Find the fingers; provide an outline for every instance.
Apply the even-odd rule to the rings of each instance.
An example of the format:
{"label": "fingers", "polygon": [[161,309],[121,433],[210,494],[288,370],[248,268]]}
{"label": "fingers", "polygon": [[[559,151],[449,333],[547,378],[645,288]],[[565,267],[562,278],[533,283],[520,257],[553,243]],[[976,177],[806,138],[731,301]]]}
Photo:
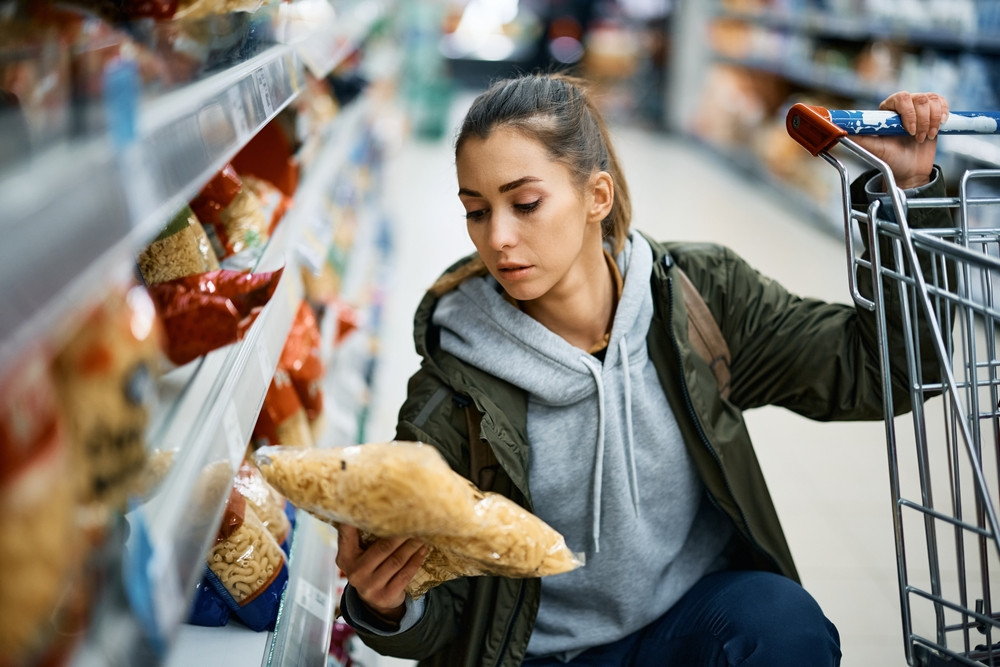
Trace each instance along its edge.
{"label": "fingers", "polygon": [[346,573],[352,569],[351,565],[363,551],[360,542],[360,533],[355,527],[347,525],[337,524],[337,551],[336,562],[339,568]]}
{"label": "fingers", "polygon": [[947,102],[944,97],[935,93],[910,93],[906,91],[899,91],[891,95],[880,104],[879,109],[893,111],[899,114],[903,126],[910,135],[919,143],[936,138],[941,124],[947,117],[949,109]]}
{"label": "fingers", "polygon": [[377,539],[366,547],[361,546],[358,529],[348,526],[338,526],[338,551],[336,562],[365,603],[378,612],[387,615],[399,610],[405,600],[405,588],[420,569],[428,552],[428,547],[418,540],[399,537]]}

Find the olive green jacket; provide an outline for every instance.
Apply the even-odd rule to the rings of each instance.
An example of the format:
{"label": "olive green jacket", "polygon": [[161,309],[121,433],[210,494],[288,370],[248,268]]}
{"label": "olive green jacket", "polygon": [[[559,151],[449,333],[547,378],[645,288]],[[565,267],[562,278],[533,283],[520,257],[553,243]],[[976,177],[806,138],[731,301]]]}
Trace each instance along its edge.
{"label": "olive green jacket", "polygon": [[[884,413],[875,315],[863,309],[797,297],[752,268],[730,250],[719,245],[650,242],[655,256],[651,282],[655,310],[647,338],[649,353],[692,458],[714,503],[731,518],[738,531],[728,551],[734,566],[775,571],[797,580],[797,572],[741,413],[746,409],[778,404],[815,420],[879,420]],[[415,315],[415,341],[423,366],[409,381],[407,400],[400,410],[397,439],[427,442],[439,449],[452,468],[468,477],[471,465],[466,405],[471,400],[482,415],[480,437],[488,443],[500,465],[493,489],[532,509],[528,472],[531,446],[526,437],[527,400],[524,391],[464,363],[439,348],[439,330],[430,322],[438,298],[427,294]],[[382,654],[420,660],[422,664],[446,667],[513,666],[522,663],[540,600],[540,580],[477,577],[453,580],[427,592],[424,617],[405,632],[384,636],[358,629],[361,640]],[[721,398],[711,367],[689,345],[686,309],[675,267],[680,266],[700,292],[721,328],[731,353],[731,387],[728,399]],[[909,216],[913,227],[949,225],[940,209],[922,209]],[[900,399],[894,410],[897,414],[909,409],[905,378],[894,378]],[[871,272],[861,270],[858,283],[863,294],[871,296]],[[926,194],[944,196],[940,175]],[[901,353],[903,344],[890,344],[888,350]],[[923,368],[936,368],[931,355]]]}

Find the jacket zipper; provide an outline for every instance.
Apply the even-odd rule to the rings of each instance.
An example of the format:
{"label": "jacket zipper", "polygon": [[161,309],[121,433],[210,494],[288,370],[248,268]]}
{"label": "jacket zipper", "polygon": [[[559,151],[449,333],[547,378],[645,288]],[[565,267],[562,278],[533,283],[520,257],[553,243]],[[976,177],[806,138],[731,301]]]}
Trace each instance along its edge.
{"label": "jacket zipper", "polygon": [[[735,495],[732,488],[725,475],[721,474],[723,470],[721,460],[705,433],[690,396],[686,380],[683,373],[683,359],[681,355],[679,345],[672,326],[674,298],[674,279],[668,277],[668,286],[669,302],[667,326],[671,342],[677,356],[678,366],[682,371],[679,379],[685,404],[692,419],[702,443],[712,456],[719,470],[728,493],[735,500]],[[739,511],[740,517],[746,529],[746,536],[754,547],[774,564],[779,573],[782,569],[775,559],[759,542],[753,534],[742,506],[738,502],[733,502]],[[727,514],[719,505],[712,493],[708,493],[710,500],[721,513]]]}
{"label": "jacket zipper", "polygon": [[508,649],[515,619],[519,616],[524,599],[526,586],[523,580],[520,580],[518,593],[512,613],[509,618],[504,633],[504,638],[500,646],[494,666],[499,667]]}

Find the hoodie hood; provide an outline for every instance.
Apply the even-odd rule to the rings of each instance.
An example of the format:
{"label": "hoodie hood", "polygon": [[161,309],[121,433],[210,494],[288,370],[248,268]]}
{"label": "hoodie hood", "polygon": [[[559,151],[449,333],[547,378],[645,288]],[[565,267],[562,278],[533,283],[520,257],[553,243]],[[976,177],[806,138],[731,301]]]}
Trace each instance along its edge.
{"label": "hoodie hood", "polygon": [[[465,280],[455,291],[441,297],[433,316],[433,323],[442,327],[441,345],[444,350],[467,362],[528,392],[534,400],[550,406],[563,406],[575,403],[598,391],[590,364],[594,357],[575,347],[512,305],[504,298],[501,286],[490,275]],[[652,262],[652,254],[645,240],[639,237],[640,251],[634,253],[631,239],[616,259],[621,275],[626,275],[630,257],[634,265],[630,273],[642,275],[642,279],[626,281],[614,318],[611,336],[603,365],[608,368],[620,365],[624,354],[645,347],[645,335],[652,312],[652,300],[649,294],[648,283]],[[530,364],[512,363],[530,359]]]}

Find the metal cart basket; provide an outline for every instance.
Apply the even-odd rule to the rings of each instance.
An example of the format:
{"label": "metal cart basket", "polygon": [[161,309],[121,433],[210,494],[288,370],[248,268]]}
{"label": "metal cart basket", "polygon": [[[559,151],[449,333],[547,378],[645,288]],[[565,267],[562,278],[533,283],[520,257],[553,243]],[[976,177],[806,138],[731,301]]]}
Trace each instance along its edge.
{"label": "metal cart basket", "polygon": [[[971,170],[962,176],[956,197],[908,199],[897,187],[872,204],[851,201],[847,166],[831,153],[835,147],[881,171],[885,184],[894,182],[889,166],[848,137],[854,134],[885,134],[893,115],[880,112],[841,112],[798,104],[791,108],[785,121],[790,136],[840,171],[851,295],[857,304],[877,314],[885,412],[890,416],[895,402],[890,377],[906,378],[912,406],[910,414],[885,420],[904,645],[908,665],[1000,665],[1000,528],[997,509],[1000,485],[1000,307],[992,290],[1000,272],[1000,170]],[[940,131],[943,135],[954,118],[953,133],[996,132],[997,123],[976,112],[953,112]],[[907,219],[922,206],[947,209],[950,226],[931,229],[912,229]],[[872,300],[860,294],[856,272],[870,271],[873,283]],[[854,237],[862,236],[871,252],[863,255]],[[898,354],[899,336],[900,324],[905,355]],[[895,323],[893,338],[888,323]]]}

